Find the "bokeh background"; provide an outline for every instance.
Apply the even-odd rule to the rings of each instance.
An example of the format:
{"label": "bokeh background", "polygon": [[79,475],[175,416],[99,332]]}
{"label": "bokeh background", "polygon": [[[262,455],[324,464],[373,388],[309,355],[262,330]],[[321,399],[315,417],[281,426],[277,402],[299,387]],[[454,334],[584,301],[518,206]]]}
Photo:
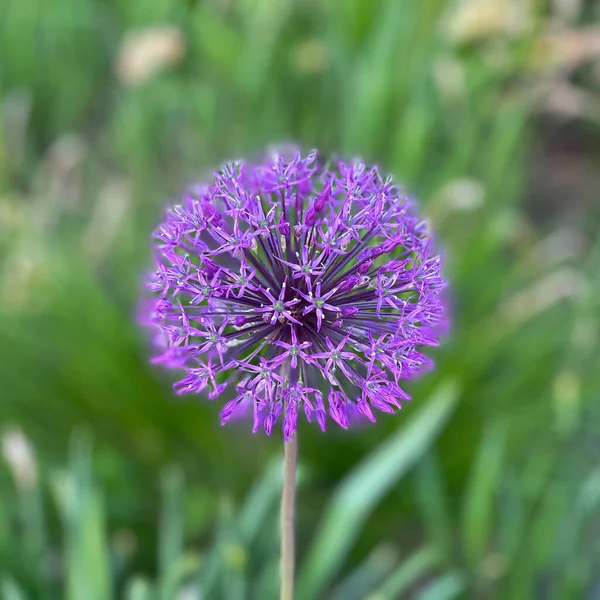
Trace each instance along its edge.
{"label": "bokeh background", "polygon": [[174,400],[170,375],[149,367],[147,341],[135,322],[141,274],[148,268],[151,230],[187,183],[205,175],[223,160],[254,155],[271,144],[289,141],[378,163],[421,199],[422,209],[437,232],[451,286],[452,330],[435,354],[437,370],[407,386],[414,399],[400,414],[348,432],[301,427],[298,514],[298,600],[488,599],[600,599],[600,322],[600,4],[589,0],[5,0],[0,3],[0,596],[5,599],[266,600],[277,597],[278,523],[281,439],[252,436],[246,423],[220,428],[218,406],[203,399]]}

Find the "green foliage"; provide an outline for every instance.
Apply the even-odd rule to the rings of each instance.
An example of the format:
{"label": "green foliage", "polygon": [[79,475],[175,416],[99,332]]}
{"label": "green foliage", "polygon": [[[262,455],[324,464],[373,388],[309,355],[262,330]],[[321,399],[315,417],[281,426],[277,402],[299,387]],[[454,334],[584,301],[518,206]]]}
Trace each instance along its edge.
{"label": "green foliage", "polygon": [[299,593],[307,598],[322,597],[323,590],[346,556],[370,512],[381,497],[426,451],[448,418],[457,398],[455,389],[445,388],[439,392],[439,396],[423,409],[420,414],[378,448],[376,452],[362,462],[341,482],[323,519],[323,523],[308,554],[306,570],[300,573]]}
{"label": "green foliage", "polygon": [[[445,385],[389,440],[364,459],[336,487],[326,505],[322,522],[314,530],[312,548],[303,560],[298,577],[297,599],[326,598],[333,600],[389,600],[406,597],[437,600],[464,597],[505,597],[517,591],[530,594],[541,584],[549,568],[555,568],[552,585],[561,592],[556,598],[581,597],[598,563],[583,542],[585,528],[596,522],[600,499],[599,472],[593,468],[574,497],[566,484],[546,483],[535,498],[536,517],[518,529],[518,547],[526,550],[526,570],[522,561],[512,562],[511,548],[505,545],[502,500],[511,472],[496,459],[502,447],[503,428],[493,427],[484,435],[479,453],[474,459],[472,483],[465,492],[465,534],[457,530],[452,553],[436,534],[436,518],[416,488],[415,499],[421,506],[427,531],[416,550],[410,551],[403,532],[374,547],[363,562],[349,569],[347,555],[357,545],[358,533],[368,514],[393,490],[406,492],[405,477],[412,470],[420,480],[424,469],[433,489],[443,490],[440,471],[433,466],[440,433],[459,397],[455,386]],[[31,549],[26,535],[3,540],[0,555],[5,558],[13,553],[29,557],[28,574],[12,578],[3,559],[1,566],[3,597],[75,598],[113,598],[170,600],[185,592],[191,598],[234,600],[277,598],[278,532],[277,503],[281,485],[281,461],[268,468],[243,503],[237,507],[226,496],[220,500],[217,520],[211,525],[210,541],[190,546],[196,532],[185,528],[190,485],[176,466],[165,469],[160,479],[160,506],[157,569],[153,579],[136,575],[135,557],[115,538],[110,539],[105,514],[106,496],[99,487],[91,458],[90,438],[77,432],[72,439],[70,460],[65,470],[50,474],[54,500],[61,522],[64,564],[49,573],[47,561],[55,551],[48,525],[48,512],[27,512],[15,531],[22,533],[36,527],[42,546]],[[45,493],[46,478],[23,485],[16,470],[16,494],[25,507],[33,495],[39,500]],[[491,490],[482,478],[483,464],[491,460],[495,466],[496,486]],[[516,488],[517,502],[534,505]]]}
{"label": "green foliage", "polygon": [[[407,386],[414,399],[396,418],[380,418],[377,426],[323,435],[308,426],[301,427],[300,592],[306,598],[509,598],[578,598],[589,592],[600,570],[592,532],[598,517],[597,413],[600,294],[600,240],[596,208],[580,205],[562,190],[557,214],[546,197],[542,211],[534,207],[536,169],[548,180],[554,167],[532,164],[544,128],[534,128],[539,91],[565,75],[538,67],[547,14],[535,2],[516,30],[501,24],[495,31],[455,33],[462,3],[437,0],[308,0],[176,0],[4,0],[0,10],[0,424],[25,430],[39,457],[39,485],[13,485],[8,472],[0,466],[0,595],[4,598],[88,598],[167,599],[184,589],[202,589],[207,599],[276,597],[278,467],[266,468],[280,452],[276,441],[248,434],[246,423],[218,428],[218,407],[202,399],[174,403],[168,377],[148,365],[147,342],[136,323],[140,275],[149,260],[149,234],[165,203],[223,159],[259,153],[265,145],[289,141],[378,162],[420,198],[445,256],[452,324],[447,341],[436,352],[436,371]],[[127,49],[154,27],[150,46],[132,58]]]}

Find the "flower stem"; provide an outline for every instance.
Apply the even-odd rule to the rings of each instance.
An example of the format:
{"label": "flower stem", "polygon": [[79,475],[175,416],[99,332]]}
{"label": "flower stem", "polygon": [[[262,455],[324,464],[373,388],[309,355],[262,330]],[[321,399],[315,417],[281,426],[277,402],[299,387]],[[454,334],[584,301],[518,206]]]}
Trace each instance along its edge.
{"label": "flower stem", "polygon": [[284,443],[284,477],[281,510],[281,577],[280,600],[293,600],[294,596],[295,539],[294,524],[296,466],[297,460],[297,441],[295,432],[290,439]]}

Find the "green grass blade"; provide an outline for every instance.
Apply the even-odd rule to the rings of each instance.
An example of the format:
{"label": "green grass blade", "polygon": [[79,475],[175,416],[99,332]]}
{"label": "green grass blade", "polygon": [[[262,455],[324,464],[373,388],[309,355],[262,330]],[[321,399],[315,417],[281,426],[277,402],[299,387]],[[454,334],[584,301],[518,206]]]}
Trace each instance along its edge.
{"label": "green grass blade", "polygon": [[220,598],[242,600],[246,599],[247,589],[247,583],[246,572],[249,560],[248,552],[239,533],[234,505],[227,499],[223,499],[220,506],[220,513],[216,528],[216,538],[198,575],[198,588],[202,598]]}
{"label": "green grass blade", "polygon": [[474,569],[484,557],[490,538],[494,517],[494,501],[503,461],[506,439],[506,426],[499,422],[492,422],[485,430],[479,447],[466,493],[462,527],[466,559]]}
{"label": "green grass blade", "polygon": [[557,550],[559,557],[558,562],[563,570],[562,582],[557,587],[557,597],[563,598],[577,597],[582,595],[582,585],[587,579],[589,556],[582,545],[582,540],[585,536],[586,526],[589,522],[589,528],[593,530],[593,517],[598,514],[600,503],[600,471],[596,471],[587,477],[582,485],[573,507],[569,512],[568,518],[563,521],[561,538]]}
{"label": "green grass blade", "polygon": [[66,545],[67,600],[79,600],[83,598],[94,600],[107,600],[113,597],[107,545],[104,528],[104,509],[102,499],[93,482],[91,455],[91,440],[86,434],[76,433],[71,440],[69,471],[63,488],[62,507],[66,531],[65,541]]}
{"label": "green grass blade", "polygon": [[369,154],[375,152],[375,144],[382,138],[386,125],[386,121],[393,96],[393,87],[389,85],[390,77],[396,60],[400,40],[406,38],[408,21],[405,14],[412,2],[399,3],[394,0],[384,2],[377,16],[377,21],[371,30],[369,38],[365,44],[353,69],[345,73],[352,78],[347,83],[347,97],[342,106],[341,114],[343,121],[341,147],[346,152],[360,152]]}
{"label": "green grass blade", "polygon": [[458,398],[456,386],[447,384],[440,388],[434,398],[419,410],[408,422],[349,474],[339,487],[326,511],[298,580],[298,597],[304,599],[323,597],[324,588],[331,582],[360,532],[362,526],[374,507],[389,490],[421,457],[428,449],[449,418]]}
{"label": "green grass blade", "polygon": [[241,510],[239,517],[239,528],[240,534],[245,541],[249,543],[256,539],[262,527],[267,519],[273,516],[274,508],[278,503],[281,492],[283,478],[282,473],[282,464],[281,459],[273,462],[268,468],[262,478],[251,490]]}
{"label": "green grass blade", "polygon": [[[236,73],[236,80],[241,83],[246,93],[252,96],[262,93],[268,82],[271,64],[276,56],[276,48],[278,39],[289,18],[294,3],[290,0],[279,0],[275,2],[271,0],[252,0],[241,3],[245,28],[246,39],[253,39],[252,44],[240,55]],[[258,31],[262,31],[260,37],[254,34]]]}
{"label": "green grass blade", "polygon": [[526,533],[526,513],[524,499],[515,477],[508,474],[503,477],[503,483],[504,491],[502,504],[499,508],[500,513],[497,522],[497,548],[502,555],[515,558],[523,542],[523,538]]}
{"label": "green grass blade", "polygon": [[393,547],[387,546],[381,546],[374,549],[363,563],[361,564],[352,572],[334,589],[329,597],[332,600],[363,600],[382,580],[392,569],[397,559],[397,552]]}
{"label": "green grass blade", "polygon": [[466,580],[463,574],[458,571],[453,571],[442,576],[427,586],[428,587],[415,597],[419,600],[451,600],[460,596],[466,590]]}
{"label": "green grass blade", "polygon": [[416,500],[430,540],[442,551],[446,560],[450,562],[453,558],[451,520],[448,505],[448,500],[442,473],[435,450],[426,454],[415,470],[415,484]]}
{"label": "green grass blade", "polygon": [[273,562],[267,564],[262,570],[256,581],[255,591],[255,595],[250,597],[253,598],[268,600],[274,600],[278,597],[279,573],[279,562]]}
{"label": "green grass blade", "polygon": [[4,600],[26,600],[26,596],[24,592],[17,585],[12,579],[7,577],[3,577],[0,584],[0,590],[1,592],[0,597]]}
{"label": "green grass blade", "polygon": [[159,555],[159,600],[170,600],[174,597],[179,583],[180,565],[183,543],[183,529],[182,520],[184,489],[183,475],[179,469],[173,467],[166,470],[163,474],[161,483],[162,491],[162,506],[160,524]]}
{"label": "green grass blade", "polygon": [[433,546],[425,546],[408,557],[395,571],[372,595],[368,596],[367,600],[395,600],[398,598],[403,598],[408,588],[439,565],[441,558],[440,552]]}
{"label": "green grass blade", "polygon": [[530,524],[526,532],[523,551],[517,556],[507,580],[507,598],[527,598],[534,597],[536,589],[539,583],[539,574],[543,568],[551,562],[555,555],[557,546],[558,526],[567,512],[571,491],[569,486],[560,481],[553,482],[545,488],[541,497],[541,501],[530,514]]}

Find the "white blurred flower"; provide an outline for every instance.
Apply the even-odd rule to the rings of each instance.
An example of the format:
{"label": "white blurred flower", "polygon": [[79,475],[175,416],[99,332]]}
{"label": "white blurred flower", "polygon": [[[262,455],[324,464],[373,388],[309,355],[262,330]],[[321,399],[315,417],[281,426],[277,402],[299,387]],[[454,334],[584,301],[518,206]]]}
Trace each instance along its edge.
{"label": "white blurred flower", "polygon": [[26,490],[35,487],[37,480],[37,469],[35,459],[29,443],[20,429],[14,428],[4,432],[2,436],[2,454],[13,475],[17,486],[21,489]]}
{"label": "white blurred flower", "polygon": [[157,73],[180,62],[185,53],[186,47],[185,39],[181,31],[173,26],[165,25],[130,31],[125,37],[116,60],[115,68],[117,76],[122,83],[129,85],[135,85],[143,83]]}
{"label": "white blurred flower", "polygon": [[131,201],[131,189],[129,183],[123,179],[114,179],[108,181],[105,186],[101,189],[89,223],[82,238],[82,248],[85,255],[94,262],[99,262],[110,248],[117,236],[126,214]]}
{"label": "white blurred flower", "polygon": [[202,596],[199,590],[197,585],[193,583],[189,583],[181,587],[178,591],[176,596],[176,600],[201,600]]}
{"label": "white blurred flower", "polygon": [[425,216],[439,226],[456,213],[463,213],[476,211],[483,205],[485,198],[485,190],[481,182],[470,178],[462,178],[449,181],[444,184],[434,192],[430,200],[424,208]]}
{"label": "white blurred flower", "polygon": [[478,180],[467,178],[462,178],[448,182],[438,192],[440,200],[452,210],[459,211],[473,211],[483,205],[485,194],[484,186]]}
{"label": "white blurred flower", "polygon": [[53,143],[45,155],[40,167],[36,173],[35,180],[34,204],[31,212],[32,224],[39,232],[50,230],[60,221],[62,216],[78,204],[81,198],[81,170],[87,151],[87,145],[84,139],[78,134],[64,134]]}

